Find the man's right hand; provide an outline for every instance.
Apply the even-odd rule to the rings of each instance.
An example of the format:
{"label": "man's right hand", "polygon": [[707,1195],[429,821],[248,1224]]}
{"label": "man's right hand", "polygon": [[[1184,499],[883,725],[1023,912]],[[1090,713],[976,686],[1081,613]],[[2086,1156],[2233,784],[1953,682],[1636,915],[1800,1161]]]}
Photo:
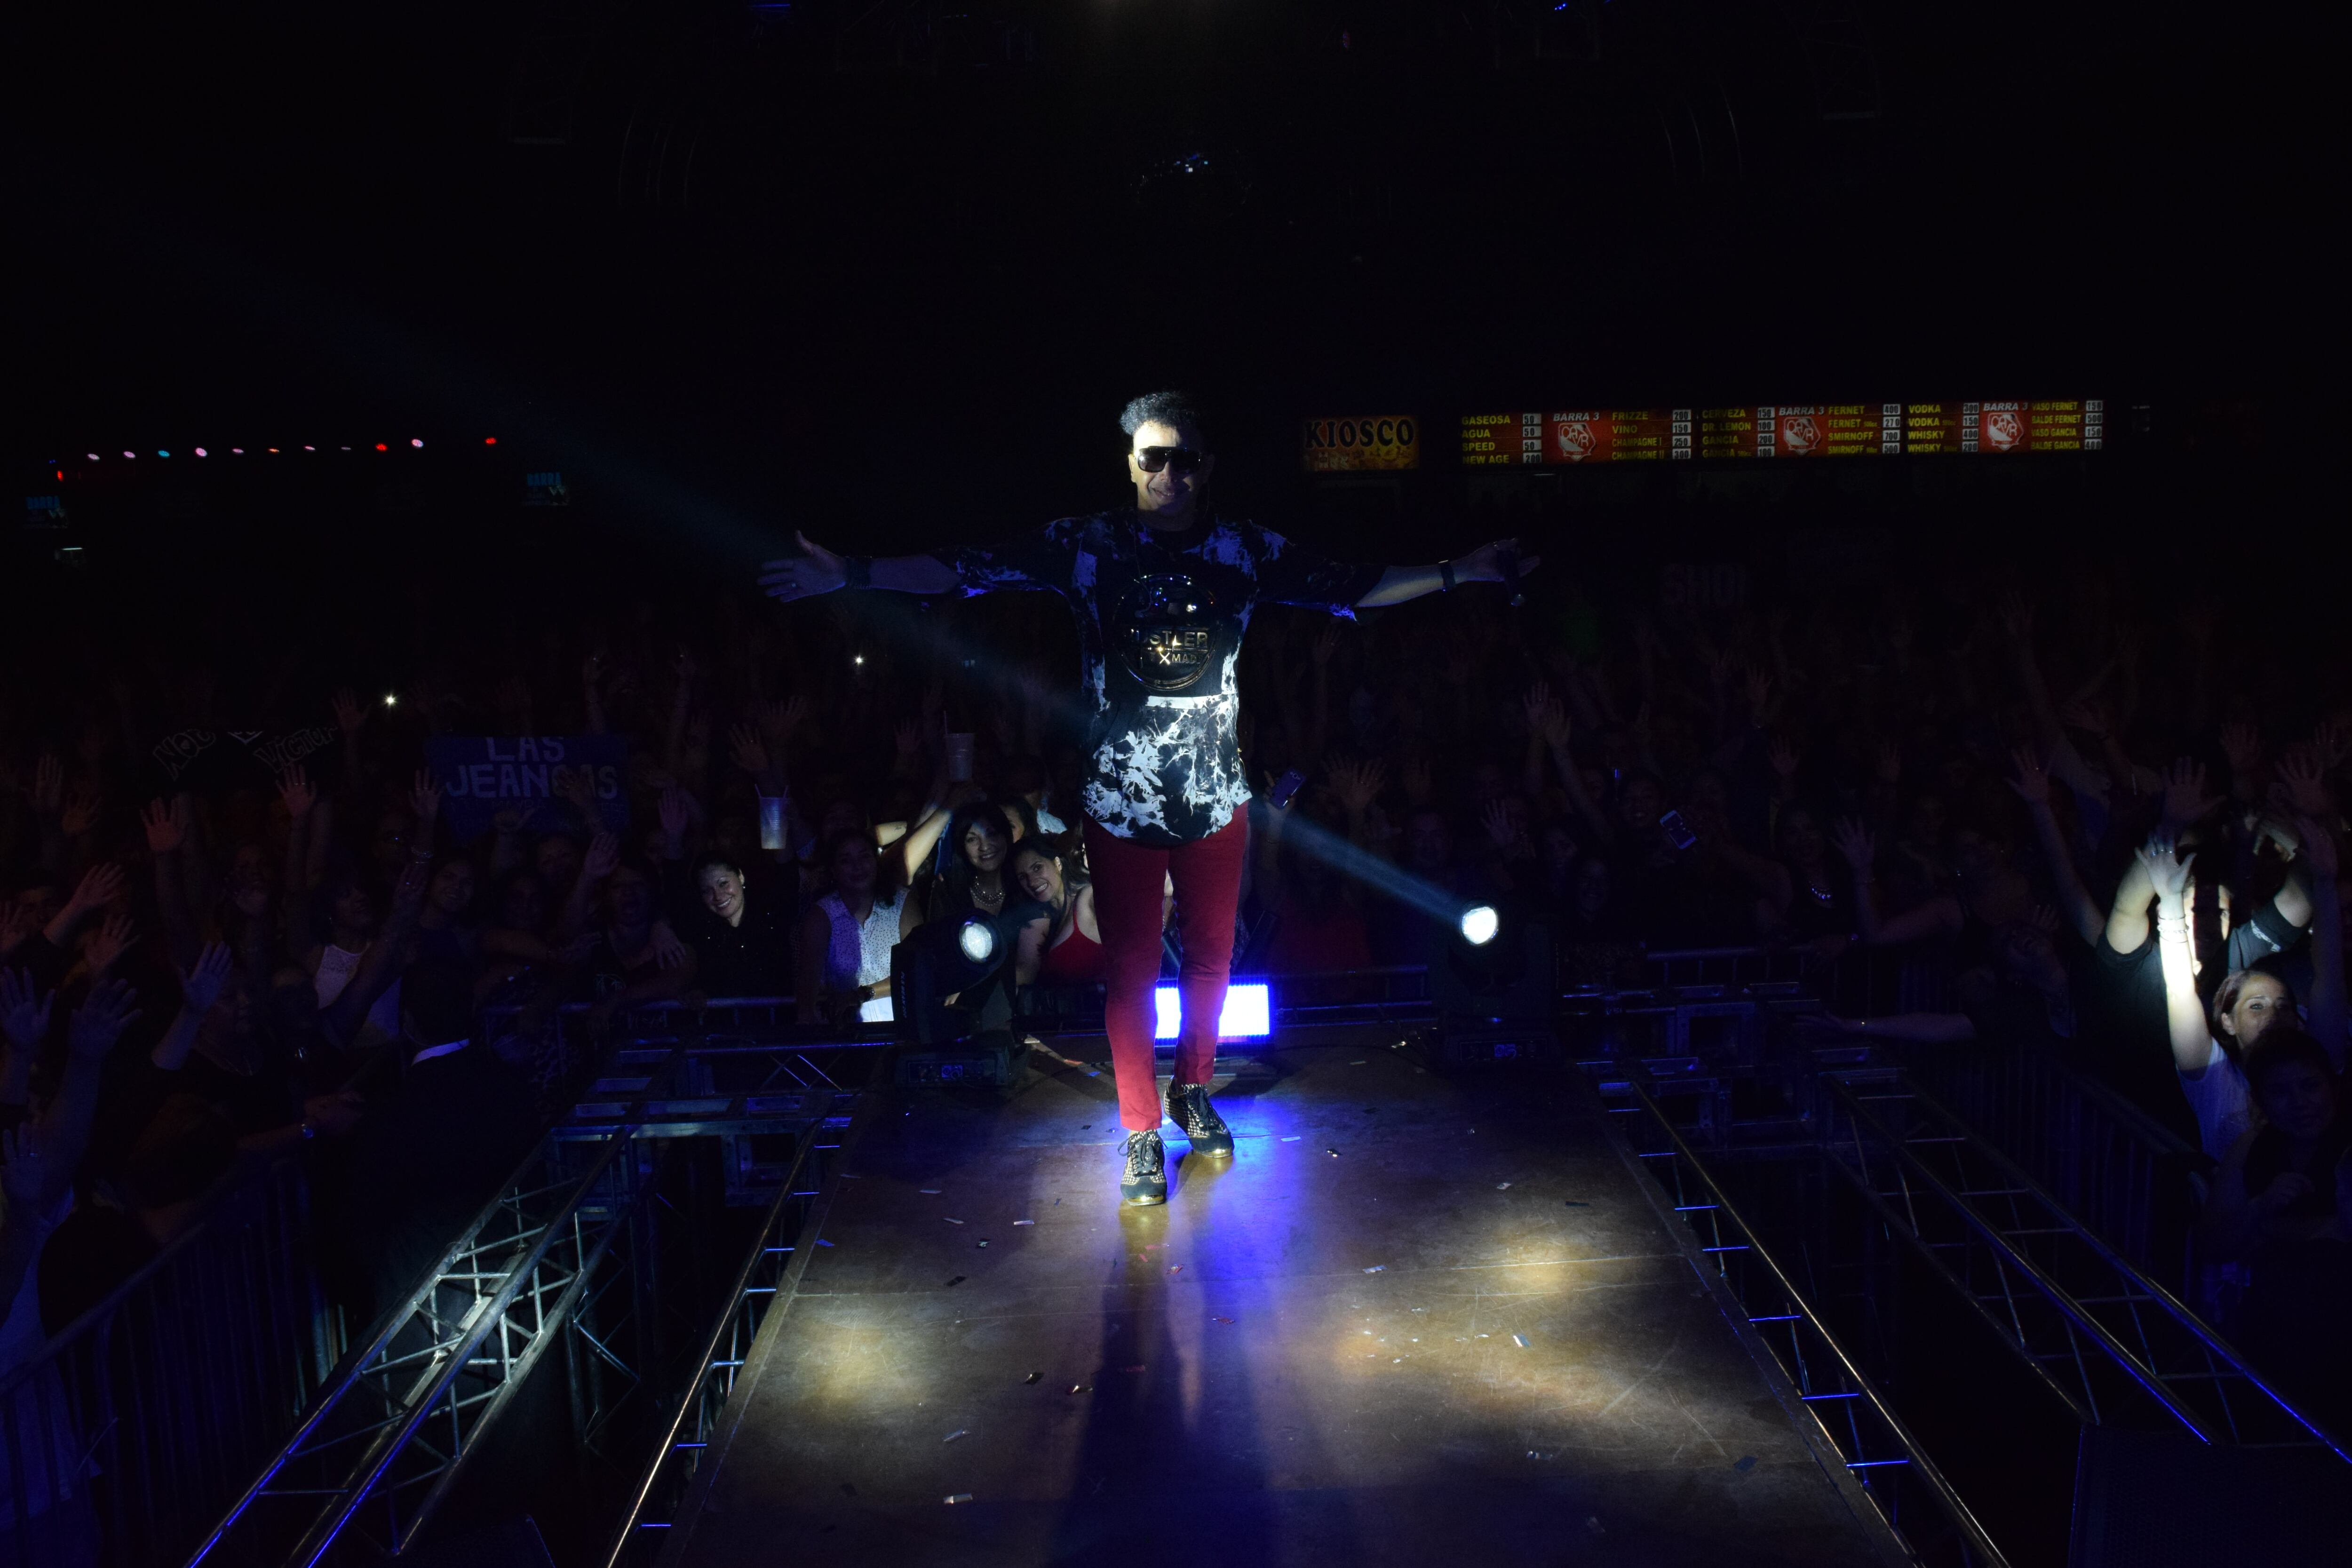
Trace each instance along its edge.
{"label": "man's right hand", "polygon": [[787,602],[840,589],[847,580],[844,558],[809,541],[804,534],[796,531],[795,538],[803,553],[800,556],[765,562],[760,583],[769,596]]}

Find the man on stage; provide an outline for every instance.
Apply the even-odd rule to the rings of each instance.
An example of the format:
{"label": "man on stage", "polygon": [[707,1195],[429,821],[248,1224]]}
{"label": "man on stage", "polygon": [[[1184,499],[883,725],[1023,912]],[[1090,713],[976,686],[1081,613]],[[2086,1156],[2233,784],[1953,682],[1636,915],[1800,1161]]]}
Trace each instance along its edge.
{"label": "man on stage", "polygon": [[1167,1191],[1155,1071],[1152,994],[1159,970],[1163,880],[1172,878],[1182,951],[1182,1022],[1165,1108],[1201,1157],[1231,1158],[1233,1137],[1207,1095],[1230,964],[1250,795],[1238,750],[1235,663],[1252,608],[1266,602],[1320,607],[1343,616],[1471,583],[1506,581],[1517,542],[1496,542],[1454,561],[1427,566],[1356,567],[1333,563],[1254,524],[1214,518],[1202,500],[1215,464],[1198,411],[1182,394],[1159,393],[1132,401],[1123,414],[1135,507],[1060,521],[1008,544],[883,559],[838,556],[800,536],[803,556],[768,563],[761,580],[770,595],[785,601],[849,586],[935,595],[1051,589],[1070,602],[1079,628],[1083,683],[1093,702],[1083,830],[1108,966],[1107,1026],[1126,1139],[1121,1195],[1126,1204],[1162,1204]]}

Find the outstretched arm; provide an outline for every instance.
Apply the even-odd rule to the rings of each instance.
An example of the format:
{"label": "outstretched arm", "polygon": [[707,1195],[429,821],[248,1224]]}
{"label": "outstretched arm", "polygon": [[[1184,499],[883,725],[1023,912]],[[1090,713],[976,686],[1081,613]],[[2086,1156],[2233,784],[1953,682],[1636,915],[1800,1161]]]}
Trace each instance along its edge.
{"label": "outstretched arm", "polygon": [[2135,852],[2155,891],[2159,956],[2166,994],[2168,1034],[2176,1068],[2185,1075],[2200,1075],[2210,1065],[2214,1046],[2204,1008],[2196,990],[2186,889],[2194,853],[2181,859],[2170,839],[2158,836]]}
{"label": "outstretched arm", "polygon": [[2051,805],[2049,780],[2042,763],[2031,747],[2020,746],[2012,751],[2014,773],[2010,785],[2029,806],[2036,833],[2065,913],[2085,945],[2096,945],[2105,922],[2083,881]]}
{"label": "outstretched arm", "polygon": [[866,560],[837,554],[795,532],[803,555],[765,562],[760,582],[768,595],[786,602],[847,587],[853,569],[864,573],[866,580],[860,585],[919,595],[936,595],[955,592],[962,584],[955,569],[930,554],[919,554]]}
{"label": "outstretched arm", "polygon": [[[1519,554],[1517,540],[1499,540],[1452,561],[1424,566],[1389,566],[1372,589],[1356,601],[1356,607],[1371,608],[1399,604],[1447,588],[1449,566],[1452,583],[1502,582],[1530,573],[1541,564],[1539,557]],[[1516,572],[1506,573],[1505,562],[1516,558]]]}
{"label": "outstretched arm", "polygon": [[2310,868],[2309,902],[2313,911],[2312,942],[2315,975],[2309,1001],[2311,1032],[2340,1070],[2347,1046],[2347,996],[2342,950],[2342,918],[2336,889],[2339,853],[2326,825],[2307,817],[2298,817],[2295,824],[2304,839],[2305,853],[2301,858]]}

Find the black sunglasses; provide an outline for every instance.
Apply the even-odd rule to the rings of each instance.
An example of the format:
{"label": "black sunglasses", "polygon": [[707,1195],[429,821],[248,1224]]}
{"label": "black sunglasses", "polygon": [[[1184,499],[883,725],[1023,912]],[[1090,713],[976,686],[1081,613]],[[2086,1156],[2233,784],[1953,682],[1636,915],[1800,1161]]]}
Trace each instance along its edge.
{"label": "black sunglasses", "polygon": [[1166,468],[1180,475],[1189,474],[1197,470],[1206,459],[1207,454],[1188,447],[1177,447],[1150,446],[1139,448],[1133,455],[1142,472],[1158,473]]}

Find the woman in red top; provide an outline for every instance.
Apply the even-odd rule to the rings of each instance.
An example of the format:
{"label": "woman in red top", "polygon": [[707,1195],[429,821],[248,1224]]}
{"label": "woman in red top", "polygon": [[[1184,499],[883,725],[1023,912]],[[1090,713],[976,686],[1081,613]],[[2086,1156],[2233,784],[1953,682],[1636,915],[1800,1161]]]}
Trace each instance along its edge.
{"label": "woman in red top", "polygon": [[1011,868],[1016,883],[1028,897],[1046,906],[1054,917],[1035,983],[1051,986],[1101,982],[1108,971],[1095,910],[1093,884],[1057,849],[1042,838],[1024,838],[1015,848]]}

